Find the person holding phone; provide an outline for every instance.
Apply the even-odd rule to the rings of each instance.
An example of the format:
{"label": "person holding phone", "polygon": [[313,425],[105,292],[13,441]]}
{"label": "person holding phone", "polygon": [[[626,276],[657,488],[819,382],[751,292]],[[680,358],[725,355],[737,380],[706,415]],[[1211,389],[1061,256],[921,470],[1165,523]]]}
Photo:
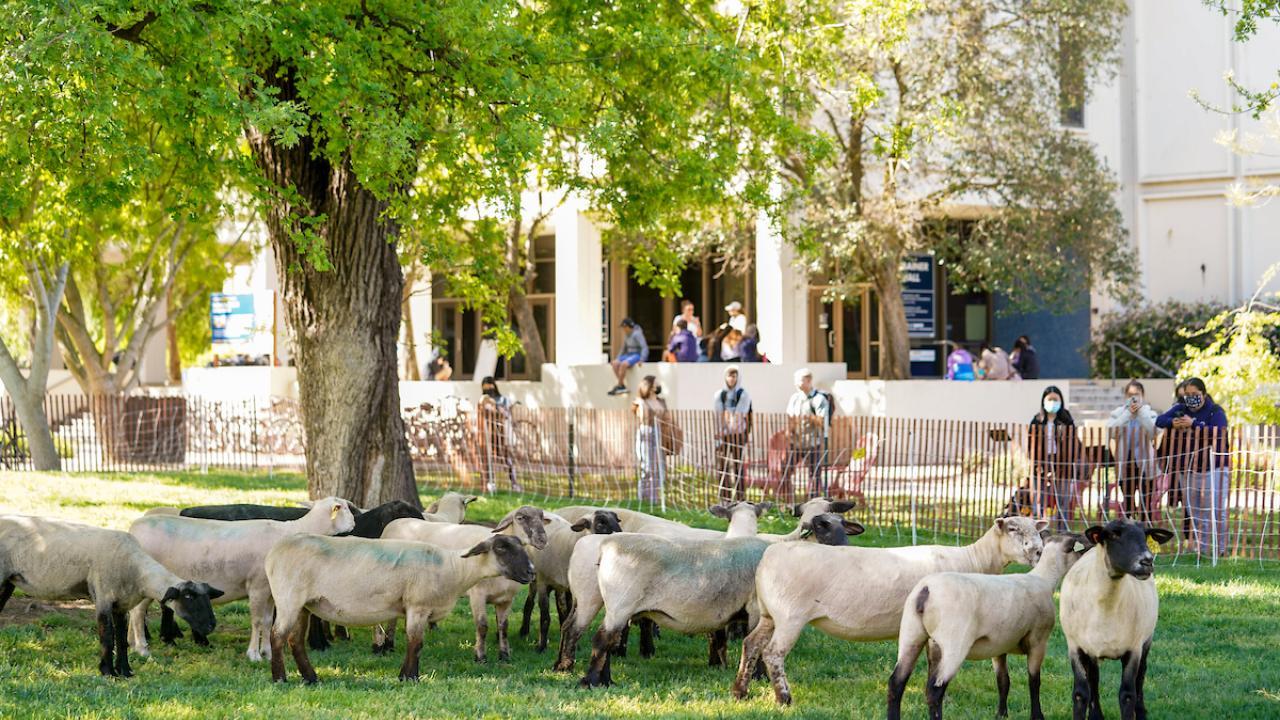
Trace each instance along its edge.
{"label": "person holding phone", "polygon": [[1133,379],[1124,388],[1125,402],[1110,414],[1106,426],[1113,445],[1118,477],[1119,499],[1124,516],[1143,522],[1148,522],[1148,511],[1156,473],[1154,443],[1156,413],[1145,400],[1145,389],[1140,381]]}
{"label": "person holding phone", "polygon": [[1181,386],[1181,400],[1155,421],[1156,427],[1168,429],[1179,440],[1172,445],[1174,466],[1179,474],[1198,550],[1202,554],[1224,555],[1227,550],[1228,452],[1228,420],[1225,412],[1211,397],[1202,378],[1189,378]]}

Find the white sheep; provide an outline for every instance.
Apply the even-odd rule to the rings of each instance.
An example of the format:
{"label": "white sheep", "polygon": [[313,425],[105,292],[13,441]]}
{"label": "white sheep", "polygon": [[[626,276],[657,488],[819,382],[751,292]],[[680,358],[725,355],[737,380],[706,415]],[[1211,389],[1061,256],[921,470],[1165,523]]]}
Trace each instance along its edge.
{"label": "white sheep", "polygon": [[465,518],[466,506],[476,501],[478,497],[451,492],[447,492],[438,500],[430,505],[423,513],[423,520],[432,522],[456,524],[462,523]]}
{"label": "white sheep", "polygon": [[920,579],[932,573],[948,571],[996,574],[1012,561],[1034,565],[1044,545],[1040,533],[1048,523],[1020,517],[999,518],[990,530],[974,543],[959,547],[932,545],[893,548],[833,547],[808,543],[774,543],[760,561],[755,580],[756,598],[760,613],[759,622],[745,640],[739,670],[731,691],[736,698],[746,698],[753,671],[762,657],[779,703],[789,704],[791,697],[783,661],[807,625],[812,624],[823,632],[846,640],[867,641],[896,638],[906,597]]}
{"label": "white sheep", "polygon": [[535,572],[518,538],[495,534],[465,551],[453,551],[420,542],[302,534],[283,539],[272,548],[265,561],[266,573],[277,603],[277,613],[271,636],[271,668],[273,681],[286,681],[283,644],[287,641],[304,682],[313,684],[318,680],[307,654],[305,639],[311,613],[329,622],[349,626],[372,625],[405,617],[408,636],[406,655],[400,671],[400,680],[418,680],[419,657],[426,624],[448,616],[460,596],[476,584],[500,576],[516,583],[529,583]]}
{"label": "white sheep", "polygon": [[[408,519],[399,519],[388,524],[382,535],[383,539],[414,540],[453,550],[464,550],[482,542],[491,535],[512,535],[529,543],[531,554],[535,554],[548,545],[547,526],[553,522],[541,509],[531,506],[523,506],[510,512],[492,529],[476,525],[458,525]],[[522,584],[503,578],[493,578],[470,587],[467,593],[475,627],[476,638],[474,650],[476,662],[487,661],[487,605],[494,605],[499,647],[499,659],[507,662],[510,658],[508,620],[510,609]],[[376,645],[377,652],[385,652],[389,647],[385,641]],[[387,632],[387,637],[394,637],[394,622]]]}
{"label": "white sheep", "polygon": [[140,602],[154,600],[171,609],[199,632],[211,633],[216,623],[210,602],[224,593],[204,583],[185,581],[149,556],[132,536],[124,532],[38,517],[8,515],[0,516],[0,611],[16,588],[33,597],[50,600],[88,598],[94,603],[101,654],[98,667],[101,675],[132,676],[127,654],[125,613]]}
{"label": "white sheep", "polygon": [[1144,683],[1149,653],[1158,617],[1158,593],[1152,578],[1154,566],[1149,540],[1164,544],[1175,536],[1168,530],[1140,525],[1131,520],[1114,520],[1106,524],[1088,528],[1084,535],[1094,545],[1066,575],[1060,592],[1061,621],[1074,674],[1073,715],[1078,720],[1103,717],[1099,696],[1099,659],[1118,659],[1123,663],[1119,699],[1122,719],[1145,718]]}
{"label": "white sheep", "polygon": [[[219,601],[226,602],[249,597],[251,617],[251,635],[247,655],[251,661],[262,660],[263,652],[270,653],[268,641],[273,603],[264,565],[265,557],[273,545],[282,538],[300,533],[337,534],[352,531],[355,521],[348,501],[333,496],[315,502],[306,515],[295,521],[256,520],[224,521],[162,515],[143,516],[134,522],[129,531],[148,553],[171,571],[218,587],[226,593]],[[131,644],[141,653],[146,651],[145,622],[150,600],[143,600],[130,613]]]}
{"label": "white sheep", "polygon": [[530,587],[524,608],[520,636],[527,637],[533,607],[536,600],[540,613],[539,630],[536,648],[539,653],[547,648],[550,623],[549,594],[555,592],[561,626],[565,623],[572,608],[572,597],[569,591],[568,570],[573,550],[579,540],[590,534],[603,535],[622,532],[617,513],[609,510],[596,510],[571,524],[556,513],[546,513],[551,522],[547,527],[547,545],[544,550],[530,552],[534,557],[537,579]]}
{"label": "white sheep", "polygon": [[912,589],[903,607],[899,636],[898,660],[888,684],[888,720],[900,719],[902,695],[920,653],[928,644],[929,673],[925,691],[932,718],[942,718],[942,704],[948,683],[954,678],[964,660],[991,659],[997,680],[998,700],[997,717],[1006,717],[1009,686],[1007,654],[1026,654],[1032,720],[1044,720],[1040,702],[1040,673],[1055,619],[1054,591],[1064,575],[1087,548],[1083,536],[1069,534],[1049,538],[1033,571],[1024,574],[936,573],[925,577]]}
{"label": "white sheep", "polygon": [[[556,514],[573,523],[598,510],[609,510],[616,513],[624,532],[653,534],[665,537],[682,537],[712,539],[725,536],[723,531],[703,528],[693,528],[681,523],[642,512],[620,508],[607,508],[595,506],[568,506],[555,510]],[[799,539],[800,527],[809,519],[819,514],[830,512],[843,513],[853,508],[855,504],[845,501],[834,501],[827,498],[814,498],[792,507],[793,515],[801,520],[792,532],[784,535],[750,533],[772,542]]]}

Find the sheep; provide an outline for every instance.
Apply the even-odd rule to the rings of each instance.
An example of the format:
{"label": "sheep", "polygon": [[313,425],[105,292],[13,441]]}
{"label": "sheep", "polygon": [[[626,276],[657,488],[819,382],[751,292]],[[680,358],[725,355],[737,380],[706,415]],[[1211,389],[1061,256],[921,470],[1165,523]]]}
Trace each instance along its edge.
{"label": "sheep", "polygon": [[440,499],[430,505],[423,514],[423,519],[432,522],[456,524],[462,523],[465,517],[467,505],[479,499],[475,496],[464,495],[457,493],[447,492]]}
{"label": "sheep", "polygon": [[216,624],[211,602],[224,592],[205,583],[187,581],[171,572],[149,556],[132,536],[125,532],[32,516],[0,515],[0,612],[16,587],[31,596],[43,599],[89,598],[94,604],[100,648],[99,671],[104,676],[129,677],[133,675],[127,656],[125,614],[133,605],[154,600],[171,609],[201,633],[211,633]]}
{"label": "sheep", "polygon": [[[536,552],[546,547],[548,540],[546,526],[553,522],[540,508],[524,506],[510,512],[492,530],[482,526],[408,520],[397,520],[388,525],[382,536],[387,539],[414,540],[453,550],[462,550],[473,546],[492,535],[513,535],[526,541]],[[487,605],[494,605],[499,647],[499,660],[505,662],[510,660],[510,648],[508,634],[508,615],[521,584],[502,578],[494,578],[469,587],[468,596],[476,633],[474,652],[476,662],[487,662]],[[392,645],[385,641],[375,644],[375,652],[388,652]],[[394,637],[394,622],[386,636]]]}
{"label": "sheep", "polygon": [[[294,521],[250,520],[235,522],[168,516],[145,516],[135,521],[129,531],[149,554],[173,572],[215,585],[225,592],[222,602],[249,597],[252,628],[247,655],[251,661],[261,660],[264,646],[270,653],[268,642],[269,626],[273,604],[263,565],[265,557],[272,545],[283,537],[305,532],[336,534],[352,530],[356,524],[349,503],[341,498],[330,497],[316,502],[304,517]],[[150,599],[141,601],[131,612],[132,645],[142,654],[146,654],[145,619]],[[193,634],[199,642],[204,635],[193,629]]]}
{"label": "sheep", "polygon": [[[717,633],[745,608],[750,626],[756,615],[752,601],[756,566],[770,542],[736,532],[741,525],[753,526],[756,517],[765,507],[739,502],[729,506],[734,518],[724,538],[712,539],[664,538],[650,535],[620,534],[605,536],[600,542],[597,578],[600,598],[605,610],[605,617],[594,639],[590,667],[579,683],[585,687],[611,684],[610,653],[631,617],[640,616],[682,633]],[[711,665],[726,664],[723,634],[713,638]]]}
{"label": "sheep", "polygon": [[348,625],[371,625],[405,617],[408,634],[407,652],[398,677],[415,682],[419,676],[419,657],[426,623],[447,617],[460,596],[478,583],[498,577],[517,583],[529,583],[535,572],[519,538],[489,534],[481,543],[459,552],[415,541],[374,540],[350,537],[342,539],[302,533],[282,540],[268,553],[265,564],[267,578],[277,601],[277,613],[271,635],[271,673],[273,682],[286,682],[283,645],[287,640],[304,683],[311,684],[318,682],[303,641],[310,613],[330,622]]}
{"label": "sheep", "polygon": [[1094,545],[1066,575],[1060,595],[1062,625],[1074,674],[1073,718],[1103,718],[1099,695],[1099,659],[1119,659],[1123,664],[1119,697],[1122,720],[1145,719],[1146,713],[1143,689],[1149,653],[1158,616],[1158,594],[1152,578],[1154,567],[1150,542],[1165,543],[1175,536],[1163,528],[1146,527],[1131,520],[1114,520],[1106,524],[1088,528],[1084,535]]}
{"label": "sheep", "polygon": [[148,509],[144,512],[144,516],[157,515],[180,515],[180,509],[176,507],[166,506],[159,506]]}
{"label": "sheep", "polygon": [[901,621],[903,603],[918,580],[932,573],[946,571],[996,574],[1012,561],[1034,565],[1044,545],[1040,533],[1048,523],[1020,517],[1001,518],[975,543],[961,547],[933,545],[893,548],[829,547],[804,543],[775,543],[764,554],[755,577],[756,599],[760,614],[759,622],[745,640],[738,672],[732,688],[734,698],[745,699],[756,664],[763,658],[779,704],[790,704],[791,696],[784,665],[785,658],[807,624],[846,640],[871,641],[895,638]]}
{"label": "sheep", "polygon": [[1055,619],[1054,591],[1064,575],[1088,548],[1082,535],[1066,534],[1048,539],[1038,562],[1029,574],[999,575],[945,572],[928,575],[916,584],[904,603],[899,633],[898,660],[888,684],[888,720],[899,720],[902,696],[920,652],[928,643],[929,676],[925,687],[931,718],[940,719],[946,687],[965,660],[991,659],[996,676],[999,699],[997,717],[1006,717],[1009,680],[1007,654],[1026,654],[1032,720],[1044,720],[1040,702],[1040,672]]}
{"label": "sheep", "polygon": [[597,510],[571,524],[553,512],[546,515],[553,521],[547,526],[548,545],[543,551],[535,551],[535,567],[537,571],[537,579],[530,587],[524,608],[521,628],[519,634],[522,638],[528,636],[533,606],[536,599],[540,612],[539,632],[536,646],[537,652],[544,652],[547,646],[550,621],[549,594],[552,590],[556,593],[558,614],[561,624],[565,622],[572,604],[568,581],[568,567],[573,548],[578,541],[587,534],[603,535],[621,532],[620,521],[616,512],[608,510]]}
{"label": "sheep", "polygon": [[[666,537],[717,538],[725,536],[722,531],[700,528],[693,528],[678,522],[641,512],[619,508],[606,508],[590,506],[569,506],[555,510],[556,514],[573,523],[597,510],[610,510],[616,513],[624,532],[638,532],[660,535]],[[853,509],[854,503],[846,501],[834,501],[827,498],[815,498],[792,507],[793,515],[801,519],[801,523],[818,514],[829,512],[843,513]],[[786,535],[760,534],[756,535],[771,542],[799,539],[800,524],[796,529]]]}
{"label": "sheep", "polygon": [[[286,507],[256,504],[228,504],[224,505],[208,505],[183,508],[178,514],[184,517],[200,519],[230,521],[237,521],[267,519],[284,522],[296,520],[306,515],[310,508],[304,506]],[[353,507],[352,514],[357,514]]]}
{"label": "sheep", "polygon": [[[585,538],[575,546],[571,559],[569,579],[575,606],[561,626],[561,646],[553,669],[557,671],[573,670],[578,643],[602,605],[596,573],[599,562],[600,538]],[[650,527],[650,534],[671,538],[712,539],[753,534],[759,520],[753,512],[732,516],[741,526],[735,529],[732,520],[729,530],[724,532],[692,528],[646,514],[618,509],[624,532],[637,533],[636,527]],[[849,503],[821,498],[816,498],[793,507],[793,513],[802,519],[794,531],[786,536],[758,536],[769,541],[799,539],[806,523],[819,514],[833,510],[844,512],[853,507]],[[641,633],[641,655],[646,658],[653,654],[652,639],[647,631]],[[567,513],[571,517],[580,517],[593,508],[574,506],[556,511]],[[719,638],[713,638],[710,659],[713,665],[719,660]],[[623,638],[619,654],[625,654],[625,630]],[[677,529],[674,533],[661,523],[675,525]],[[710,512],[723,516],[724,508]],[[750,523],[751,533],[746,532],[746,523]],[[649,621],[642,619],[642,631]],[[651,525],[650,520],[661,521]]]}

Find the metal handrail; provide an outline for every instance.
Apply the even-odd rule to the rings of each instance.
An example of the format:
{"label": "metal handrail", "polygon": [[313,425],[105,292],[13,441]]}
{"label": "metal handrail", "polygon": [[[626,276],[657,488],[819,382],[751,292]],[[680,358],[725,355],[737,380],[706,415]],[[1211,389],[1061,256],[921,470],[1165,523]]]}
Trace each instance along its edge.
{"label": "metal handrail", "polygon": [[1117,378],[1116,348],[1119,348],[1134,358],[1144,363],[1153,370],[1158,372],[1169,378],[1175,378],[1175,373],[1165,368],[1123,343],[1116,341],[1109,342],[1110,352],[1111,380],[1113,384]]}

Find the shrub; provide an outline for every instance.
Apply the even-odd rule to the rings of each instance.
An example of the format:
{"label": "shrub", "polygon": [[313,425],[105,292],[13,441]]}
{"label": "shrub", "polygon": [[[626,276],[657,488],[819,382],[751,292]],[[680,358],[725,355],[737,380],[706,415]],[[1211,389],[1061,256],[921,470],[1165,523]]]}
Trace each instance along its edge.
{"label": "shrub", "polygon": [[[1121,342],[1165,368],[1176,373],[1187,356],[1186,347],[1206,350],[1215,339],[1210,331],[1190,337],[1180,335],[1179,330],[1204,328],[1211,320],[1232,308],[1224,303],[1167,301],[1104,314],[1094,328],[1090,343],[1086,348],[1094,377],[1110,377],[1110,342]],[[1150,377],[1154,372],[1144,363],[1121,350],[1116,350],[1117,377]],[[1274,352],[1280,352],[1280,328],[1272,327],[1266,334]]]}

